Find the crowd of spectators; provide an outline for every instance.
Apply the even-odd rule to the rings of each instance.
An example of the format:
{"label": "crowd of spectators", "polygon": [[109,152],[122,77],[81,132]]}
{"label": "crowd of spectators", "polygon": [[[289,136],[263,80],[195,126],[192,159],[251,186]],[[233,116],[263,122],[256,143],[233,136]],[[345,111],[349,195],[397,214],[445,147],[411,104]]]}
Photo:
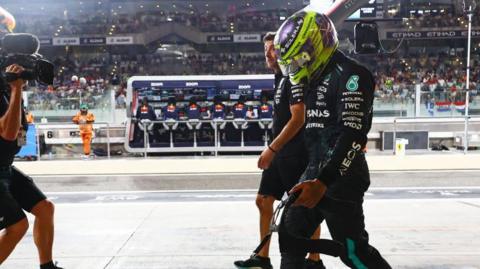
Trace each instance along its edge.
{"label": "crowd of spectators", "polygon": [[[272,9],[268,10],[246,9],[238,10],[229,8],[228,12],[219,13],[212,11],[206,12],[154,10],[145,11],[141,10],[134,14],[128,14],[112,12],[102,13],[86,13],[68,18],[62,17],[51,17],[47,19],[18,18],[18,30],[22,32],[30,32],[42,36],[64,36],[86,34],[104,34],[102,35],[137,33],[169,23],[176,23],[195,28],[203,32],[221,32],[225,33],[236,32],[261,32],[270,31],[279,27],[285,18],[296,11],[291,9]],[[448,10],[437,10],[437,12],[423,13],[412,13],[408,19],[408,25],[410,29],[429,28],[463,27],[467,26],[467,16]],[[472,26],[480,26],[480,9],[476,9],[472,17]]]}
{"label": "crowd of spectators", "polygon": [[[463,58],[455,55],[451,55],[444,53],[439,54],[421,55],[416,55],[412,54],[407,57],[400,55],[378,56],[373,59],[369,62],[368,59],[362,59],[362,62],[368,62],[376,78],[376,85],[375,96],[378,101],[386,103],[405,103],[414,102],[415,98],[415,86],[419,84],[424,96],[435,96],[442,99],[437,101],[446,101],[453,102],[462,98],[461,92],[465,89],[466,83],[466,70]],[[480,55],[473,55],[472,60],[473,63],[470,76],[470,87],[472,96],[476,96],[480,90]]]}
{"label": "crowd of spectators", "polygon": [[238,32],[250,32],[254,31],[259,32],[271,31],[274,29],[278,29],[284,19],[293,14],[294,10],[281,10],[277,10],[246,12],[240,14],[232,15],[223,14],[222,16],[210,13],[204,14],[200,16],[198,25],[192,25],[197,27],[204,32],[228,32],[231,30]]}
{"label": "crowd of spectators", "polygon": [[249,53],[245,54],[239,53],[193,53],[183,57],[173,56],[164,56],[160,54],[139,54],[131,56],[127,55],[111,55],[110,61],[106,62],[110,65],[116,62],[118,73],[124,76],[129,76],[138,74],[147,75],[189,75],[193,74],[204,75],[250,74],[263,74],[269,72],[264,63],[264,57],[262,53]]}
{"label": "crowd of spectators", "polygon": [[115,34],[137,33],[172,22],[196,28],[200,31],[205,32],[249,32],[270,31],[279,27],[285,18],[294,12],[294,10],[276,9],[277,10],[257,11],[245,11],[238,13],[230,13],[218,14],[214,12],[194,13],[174,11],[157,11],[139,12],[135,14],[84,14],[66,19],[62,17],[54,17],[47,19],[33,19],[27,18],[19,20],[17,31],[28,32],[41,36],[64,36],[86,34],[98,34],[109,35],[110,33]]}
{"label": "crowd of spectators", "polygon": [[[263,54],[220,53],[216,54],[198,54],[189,55],[185,57],[167,57],[157,54],[140,54],[134,55],[120,54],[114,55],[102,54],[89,58],[78,58],[74,56],[56,58],[54,62],[58,70],[55,78],[53,87],[32,87],[33,91],[29,99],[29,104],[34,110],[77,109],[81,99],[93,107],[105,107],[110,100],[106,95],[109,88],[115,91],[116,103],[118,107],[125,107],[125,90],[126,80],[133,75],[214,75],[241,74],[264,74],[269,72],[265,65]],[[86,79],[84,83],[71,81],[74,76]]]}
{"label": "crowd of spectators", "polygon": [[211,55],[192,55],[187,58],[193,74],[203,73],[210,74],[219,74],[223,75],[230,74],[264,74],[269,72],[265,65],[264,57],[262,54],[252,55],[230,54],[219,54],[215,55],[209,54]]}
{"label": "crowd of spectators", "polygon": [[[456,14],[451,11],[444,10],[433,13],[420,14],[416,13],[412,13],[408,19],[409,26],[412,26],[412,29],[427,28],[439,28],[466,27],[468,22],[468,17],[463,14]],[[472,17],[472,26],[480,26],[480,9],[476,9]]]}
{"label": "crowd of spectators", "polygon": [[85,16],[70,18],[72,19],[65,19],[56,17],[48,19],[36,20],[20,20],[16,31],[23,32],[27,32],[35,34],[39,36],[66,36],[77,35],[98,34],[107,35],[111,33],[116,34],[137,33],[146,29],[146,25],[136,18],[126,15],[109,16],[97,15],[85,15]]}
{"label": "crowd of spectators", "polygon": [[72,79],[69,81],[63,81],[60,85],[44,87],[30,87],[30,92],[28,96],[28,105],[30,110],[78,110],[81,103],[82,104],[86,104],[90,107],[95,108],[101,108],[106,109],[110,108],[109,98],[106,94],[107,84],[105,80],[100,78],[96,79],[89,77],[79,79],[77,76],[76,79]]}
{"label": "crowd of spectators", "polygon": [[[60,57],[54,60],[56,66],[60,68],[55,80],[54,88],[42,89],[36,89],[31,96],[30,104],[35,108],[50,109],[76,109],[79,103],[80,96],[94,107],[104,106],[109,99],[106,95],[107,89],[111,89],[115,91],[116,102],[119,107],[125,107],[125,83],[128,78],[134,75],[216,75],[239,74],[267,74],[272,72],[266,68],[263,53],[190,53],[181,57],[177,56],[167,56],[160,54],[114,54],[102,53],[92,57],[78,58],[74,56]],[[415,99],[415,89],[418,84],[423,93],[438,96],[453,102],[462,96],[459,92],[463,91],[466,82],[465,61],[463,56],[456,53],[401,53],[371,57],[351,55],[365,64],[373,71],[376,79],[375,96],[379,103],[413,103]],[[474,97],[480,90],[480,54],[473,53],[472,58],[471,81],[470,88]],[[73,75],[85,78],[85,83],[76,83],[71,80]]]}

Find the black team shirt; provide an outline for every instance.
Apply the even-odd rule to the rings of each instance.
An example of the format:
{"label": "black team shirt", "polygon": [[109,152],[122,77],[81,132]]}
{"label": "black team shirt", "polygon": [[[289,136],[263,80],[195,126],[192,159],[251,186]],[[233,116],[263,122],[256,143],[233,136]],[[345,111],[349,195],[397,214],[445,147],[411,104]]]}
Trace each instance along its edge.
{"label": "black team shirt", "polygon": [[[304,92],[303,87],[292,86],[288,77],[285,77],[280,74],[276,74],[274,87],[275,91],[274,97],[273,116],[273,138],[276,138],[281,132],[292,116],[290,110],[290,106],[304,102]],[[304,127],[277,153],[277,156],[282,157],[296,156],[300,155],[307,156],[304,140]]]}
{"label": "black team shirt", "polygon": [[[18,144],[17,140],[13,141],[9,141],[5,140],[0,136],[0,166],[9,166],[13,163],[15,155],[19,152],[21,148]],[[10,100],[10,95],[7,91],[3,91],[4,87],[0,87],[1,88],[0,93],[0,118],[4,115],[8,109]],[[22,125],[25,131],[28,129],[28,125],[26,119],[25,113],[22,108]],[[5,85],[0,85],[3,86]]]}

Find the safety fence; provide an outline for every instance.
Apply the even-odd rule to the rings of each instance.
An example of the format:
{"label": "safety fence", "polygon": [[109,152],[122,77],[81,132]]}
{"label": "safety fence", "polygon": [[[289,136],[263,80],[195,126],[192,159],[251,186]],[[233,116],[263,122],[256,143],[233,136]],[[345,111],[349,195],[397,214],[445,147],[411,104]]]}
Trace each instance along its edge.
{"label": "safety fence", "polygon": [[[30,124],[27,133],[27,143],[17,155],[17,158],[26,159],[34,159],[38,160],[79,157],[83,155],[82,148],[83,143],[78,126],[73,124],[43,123],[38,123],[34,124]],[[92,154],[102,157],[111,158],[112,149],[124,151],[123,146],[125,139],[125,126],[121,125],[113,125],[107,122],[93,123],[93,130],[91,136]]]}
{"label": "safety fence", "polygon": [[[258,152],[262,151],[271,139],[272,119],[260,120],[200,120],[158,121],[134,121],[129,125],[102,122],[93,124],[92,141],[92,154],[99,158],[105,158],[135,156],[190,154],[214,155],[223,154],[240,154]],[[391,151],[395,152],[402,142],[405,150],[427,150],[447,148],[454,148],[460,150],[471,150],[480,149],[480,117],[474,116],[453,118],[449,117],[439,118],[424,117],[416,118],[374,118],[373,125],[368,137],[368,150]],[[39,123],[30,125],[27,135],[27,143],[16,157],[37,160],[81,158],[83,154],[81,137],[78,125],[70,124]]]}

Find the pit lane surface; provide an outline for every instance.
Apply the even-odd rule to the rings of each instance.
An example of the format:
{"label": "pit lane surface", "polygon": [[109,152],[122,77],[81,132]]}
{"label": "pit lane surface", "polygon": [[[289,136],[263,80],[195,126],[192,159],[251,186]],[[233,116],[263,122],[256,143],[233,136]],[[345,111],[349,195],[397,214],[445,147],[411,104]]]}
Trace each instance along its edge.
{"label": "pit lane surface", "polygon": [[[119,174],[87,176],[75,175],[51,175],[33,176],[35,181],[45,192],[94,191],[140,191],[163,190],[220,190],[243,189],[257,189],[261,178],[261,173],[196,173],[192,174]],[[377,171],[371,172],[371,187],[429,187],[433,186],[440,187],[474,186],[480,186],[480,170],[451,170],[433,171],[426,170],[422,171]]]}
{"label": "pit lane surface", "polygon": [[[224,202],[247,201],[253,201],[256,196],[256,190],[222,190],[200,191],[190,191],[139,191],[117,192],[83,192],[61,193],[48,193],[48,198],[56,203],[81,203],[85,204],[90,203],[120,203],[124,202],[133,203],[181,202]],[[436,187],[430,188],[426,187],[424,188],[371,188],[366,194],[366,199],[459,199],[480,198],[480,187]]]}
{"label": "pit lane surface", "polygon": [[[56,177],[42,176],[34,179],[44,188],[48,187],[48,196],[57,203],[55,254],[61,265],[68,269],[100,269],[185,268],[217,269],[234,268],[232,264],[234,260],[246,258],[258,243],[258,214],[254,205],[255,189],[258,184],[258,174],[237,175],[208,175],[209,180],[205,179],[207,175],[168,175],[87,177]],[[478,171],[418,172],[372,174],[372,187],[366,196],[365,206],[366,222],[372,244],[378,247],[395,268],[480,268],[480,229],[480,187],[475,186],[479,179]],[[31,229],[11,257],[1,268],[38,268]],[[271,248],[272,262],[276,269],[279,265],[279,254],[275,236]],[[345,268],[337,259],[324,256],[327,268]],[[151,191],[153,187],[162,186],[166,189],[173,185],[178,187],[165,192],[158,188]],[[224,182],[215,190],[209,189],[210,185]],[[322,237],[328,238],[328,230],[323,226]],[[72,188],[77,190],[84,185],[84,191],[71,192]],[[233,184],[238,184],[237,190],[228,189]],[[189,184],[200,187],[185,190]],[[102,191],[89,191],[102,185]],[[424,187],[436,183],[436,187]]]}

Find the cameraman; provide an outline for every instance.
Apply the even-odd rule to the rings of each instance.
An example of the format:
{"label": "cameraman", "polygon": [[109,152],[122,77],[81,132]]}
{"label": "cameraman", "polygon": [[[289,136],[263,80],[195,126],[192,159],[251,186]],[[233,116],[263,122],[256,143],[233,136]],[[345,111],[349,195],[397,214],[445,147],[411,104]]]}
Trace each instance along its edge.
{"label": "cameraman", "polygon": [[[34,215],[35,219],[33,230],[33,236],[35,244],[38,250],[41,269],[62,269],[53,263],[52,254],[54,231],[54,206],[38,188],[30,177],[25,175],[12,165],[15,156],[25,142],[25,138],[27,127],[25,112],[22,108],[22,90],[25,85],[25,80],[17,79],[6,84],[1,78],[0,83],[0,197],[0,230],[5,229],[0,235],[0,265],[4,262],[27,231],[29,226],[24,210]],[[6,72],[19,75],[24,71],[23,67],[15,64],[7,67]]]}

